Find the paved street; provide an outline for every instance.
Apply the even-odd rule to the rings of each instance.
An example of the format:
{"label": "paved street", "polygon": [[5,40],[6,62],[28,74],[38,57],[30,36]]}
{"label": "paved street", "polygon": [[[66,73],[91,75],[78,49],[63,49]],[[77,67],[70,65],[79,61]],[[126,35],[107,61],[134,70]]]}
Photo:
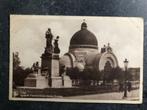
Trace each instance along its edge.
{"label": "paved street", "polygon": [[100,94],[86,95],[78,96],[66,97],[66,99],[82,99],[86,100],[84,99],[90,100],[88,99],[92,100],[90,99],[95,100],[123,100],[121,99],[126,100],[135,100],[139,99],[139,90],[138,89],[136,90],[132,90],[131,92],[127,92],[127,96],[129,96],[125,99],[123,99],[124,92],[120,92],[106,93]]}

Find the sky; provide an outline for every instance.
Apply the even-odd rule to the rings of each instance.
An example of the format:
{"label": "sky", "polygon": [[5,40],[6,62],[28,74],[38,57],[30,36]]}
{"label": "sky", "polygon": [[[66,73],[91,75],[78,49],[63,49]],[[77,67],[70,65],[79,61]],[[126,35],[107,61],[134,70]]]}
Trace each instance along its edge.
{"label": "sky", "polygon": [[113,50],[113,52],[116,56],[118,58],[119,66],[121,67],[125,66],[123,62],[125,58],[127,58],[129,62],[129,67],[138,67],[142,66],[143,60],[143,19],[138,17],[105,17],[71,16],[50,16],[44,15],[46,16],[36,15],[10,15],[10,51],[11,55],[14,52],[19,52],[20,62],[21,60],[21,66],[25,67],[31,67],[33,63],[37,61],[41,62],[41,56],[44,51],[45,46],[46,44],[45,33],[49,27],[51,29],[55,39],[58,35],[59,37],[59,47],[61,51],[60,56],[64,55],[64,53],[68,52],[70,40],[74,33],[80,30],[83,20],[84,18],[87,25],[87,29],[93,33],[94,33],[97,38],[98,41],[99,53],[101,48],[105,43],[106,45],[109,43]]}

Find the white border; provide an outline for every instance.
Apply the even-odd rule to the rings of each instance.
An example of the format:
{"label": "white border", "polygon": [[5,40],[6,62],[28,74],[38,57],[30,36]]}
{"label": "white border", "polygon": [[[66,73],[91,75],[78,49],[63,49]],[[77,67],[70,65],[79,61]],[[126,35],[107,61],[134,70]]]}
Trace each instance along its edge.
{"label": "white border", "polygon": [[[142,49],[140,55],[141,58],[142,56],[142,61],[140,65],[141,65],[140,70],[140,88],[139,101],[135,101],[119,100],[84,100],[76,99],[78,100],[72,99],[64,99],[50,98],[46,99],[48,98],[16,98],[12,96],[12,90],[13,82],[12,84],[13,75],[12,66],[13,62],[12,55],[12,45],[13,47],[11,40],[11,30],[10,32],[11,26],[11,22],[10,25],[10,30],[9,28],[10,36],[10,45],[9,50],[10,48],[9,57],[9,100],[18,101],[41,101],[58,102],[65,102],[82,103],[111,103],[128,104],[141,104],[143,101],[143,54],[144,56],[143,52],[144,46],[143,48],[144,40],[144,30],[143,28],[142,37],[143,37],[142,40]],[[11,16],[37,16],[41,17],[45,16],[56,17],[60,17],[72,19],[73,17],[77,18],[75,17],[90,18],[95,18],[96,16],[91,17],[89,16],[55,16],[51,15],[53,16],[47,15],[10,15],[10,20],[11,18]],[[135,17],[138,18],[142,19],[143,23],[143,27],[144,26],[144,22],[143,18],[139,17]],[[112,17],[115,18],[127,18],[125,17]],[[104,18],[108,17],[109,16],[104,16]],[[133,17],[128,17],[131,18]]]}

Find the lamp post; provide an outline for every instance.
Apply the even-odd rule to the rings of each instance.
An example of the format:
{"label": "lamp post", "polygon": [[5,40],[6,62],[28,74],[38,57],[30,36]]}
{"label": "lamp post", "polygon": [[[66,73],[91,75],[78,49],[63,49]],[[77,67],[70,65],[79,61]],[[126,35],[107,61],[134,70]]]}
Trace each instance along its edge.
{"label": "lamp post", "polygon": [[125,73],[124,76],[125,74],[124,78],[125,82],[124,87],[124,94],[123,98],[127,98],[127,76],[126,78],[127,74],[128,64],[128,60],[126,58],[124,62]]}

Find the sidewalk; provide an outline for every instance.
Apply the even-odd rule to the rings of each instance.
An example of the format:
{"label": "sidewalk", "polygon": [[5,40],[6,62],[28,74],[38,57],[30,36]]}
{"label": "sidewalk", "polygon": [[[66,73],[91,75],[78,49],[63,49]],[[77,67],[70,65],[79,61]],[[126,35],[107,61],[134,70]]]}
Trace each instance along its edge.
{"label": "sidewalk", "polygon": [[127,98],[123,99],[124,92],[119,92],[105,93],[99,94],[85,95],[76,96],[66,97],[66,99],[77,99],[92,100],[130,100],[128,101],[134,100],[138,100],[139,98],[139,90],[138,89],[136,90],[132,90],[131,92],[127,92]]}

